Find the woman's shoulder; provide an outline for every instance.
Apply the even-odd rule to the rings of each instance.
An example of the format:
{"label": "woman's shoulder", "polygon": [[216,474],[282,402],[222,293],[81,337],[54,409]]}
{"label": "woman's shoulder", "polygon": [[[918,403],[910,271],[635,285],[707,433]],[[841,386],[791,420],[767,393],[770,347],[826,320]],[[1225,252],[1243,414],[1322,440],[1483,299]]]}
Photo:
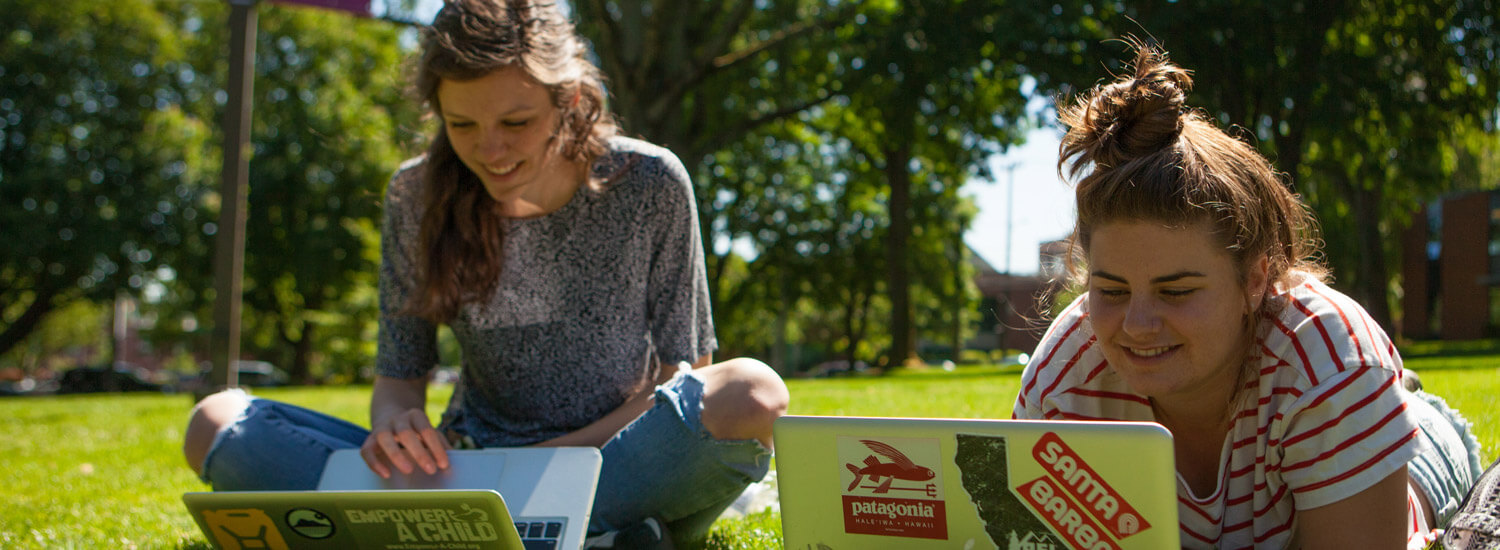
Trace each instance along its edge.
{"label": "woman's shoulder", "polygon": [[1072,367],[1085,355],[1091,352],[1098,353],[1093,344],[1095,337],[1091,325],[1088,321],[1088,300],[1086,293],[1078,296],[1051,321],[1026,369],[1025,376],[1041,378],[1062,378],[1078,374]]}
{"label": "woman's shoulder", "polygon": [[417,198],[424,181],[422,175],[426,165],[426,155],[421,155],[403,161],[393,175],[388,183],[385,193],[387,205],[396,204],[413,201]]}
{"label": "woman's shoulder", "polygon": [[1319,278],[1304,274],[1296,274],[1281,286],[1268,300],[1268,311],[1274,316],[1274,320],[1289,329],[1310,325],[1323,325],[1334,323],[1351,334],[1358,330],[1378,328],[1365,308],[1352,298],[1330,286]]}
{"label": "woman's shoulder", "polygon": [[607,141],[608,151],[593,163],[593,175],[611,187],[624,186],[642,186],[653,187],[665,185],[691,185],[686,170],[680,159],[670,149],[642,140],[615,135]]}
{"label": "woman's shoulder", "polygon": [[1389,370],[1399,369],[1400,359],[1391,339],[1358,302],[1314,277],[1308,276],[1292,281],[1273,296],[1262,338],[1264,351],[1296,368],[1290,370],[1314,385],[1352,367],[1372,367]]}
{"label": "woman's shoulder", "polygon": [[1092,328],[1086,321],[1089,315],[1088,292],[1082,292],[1073,298],[1057,315],[1050,323],[1040,343],[1044,346],[1050,344],[1054,345],[1069,341],[1082,342],[1093,338]]}

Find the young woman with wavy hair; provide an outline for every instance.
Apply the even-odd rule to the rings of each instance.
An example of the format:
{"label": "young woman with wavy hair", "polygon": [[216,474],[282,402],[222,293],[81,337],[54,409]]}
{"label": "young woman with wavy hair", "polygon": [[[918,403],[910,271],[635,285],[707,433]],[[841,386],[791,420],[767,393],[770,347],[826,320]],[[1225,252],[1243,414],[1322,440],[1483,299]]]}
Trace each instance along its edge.
{"label": "young woman with wavy hair", "polygon": [[[449,0],[423,34],[414,91],[442,124],[425,155],[402,165],[386,190],[380,281],[380,326],[369,430],[297,407],[227,391],[206,398],[193,412],[185,446],[188,463],[216,489],[295,489],[315,486],[325,457],[335,449],[356,447],[378,475],[447,468],[447,450],[455,448],[562,445],[599,447],[605,459],[589,529],[595,541],[627,548],[696,540],[739,493],[768,470],[772,422],[787,409],[788,390],[774,371],[752,358],[713,363],[714,338],[696,206],[687,172],[670,150],[617,134],[597,69],[587,61],[585,45],[555,4],[517,0]],[[448,325],[462,349],[462,371],[446,411],[435,427],[425,413],[427,385],[437,362],[437,326]]]}

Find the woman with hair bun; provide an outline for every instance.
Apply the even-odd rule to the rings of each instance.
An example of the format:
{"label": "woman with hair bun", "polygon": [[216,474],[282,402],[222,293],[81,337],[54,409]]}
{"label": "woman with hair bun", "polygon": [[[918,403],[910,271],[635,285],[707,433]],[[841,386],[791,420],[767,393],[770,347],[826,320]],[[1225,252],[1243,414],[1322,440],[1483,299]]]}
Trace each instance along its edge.
{"label": "woman with hair bun", "polygon": [[1189,548],[1399,548],[1424,541],[1455,512],[1479,471],[1478,447],[1465,422],[1437,397],[1404,387],[1402,361],[1393,343],[1360,305],[1323,283],[1314,218],[1254,148],[1227,134],[1185,103],[1192,77],[1153,46],[1131,41],[1138,54],[1129,73],[1082,96],[1059,115],[1068,132],[1062,141],[1059,168],[1076,183],[1077,219],[1069,271],[1082,294],[1054,320],[1024,372],[1013,416],[1025,419],[1153,421],[1172,432],[1177,472],[1181,544]]}
{"label": "woman with hair bun", "polygon": [[[772,422],[787,410],[788,391],[776,372],[757,360],[742,358],[713,364],[714,335],[696,206],[687,172],[670,150],[617,135],[598,69],[587,60],[586,47],[556,3],[525,0],[448,0],[422,35],[414,91],[442,124],[425,155],[403,165],[387,187],[380,268],[380,330],[368,430],[315,412],[229,390],[208,397],[194,409],[184,448],[189,465],[217,490],[312,489],[330,452],[355,447],[377,475],[448,468],[448,449],[523,446],[599,446],[604,462],[589,527],[590,546],[644,548],[701,540],[716,517],[769,467]],[[437,328],[448,325],[462,349],[462,370],[451,401],[435,428],[425,413],[427,386],[438,360]]]}

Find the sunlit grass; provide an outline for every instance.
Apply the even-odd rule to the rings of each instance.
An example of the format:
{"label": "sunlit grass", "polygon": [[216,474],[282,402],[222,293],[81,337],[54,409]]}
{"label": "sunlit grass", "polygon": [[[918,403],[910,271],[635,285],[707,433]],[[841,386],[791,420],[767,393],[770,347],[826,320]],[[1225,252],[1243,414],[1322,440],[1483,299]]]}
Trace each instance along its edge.
{"label": "sunlit grass", "polygon": [[[0,418],[6,419],[0,445],[0,532],[0,548],[208,548],[180,501],[181,493],[206,489],[184,464],[179,446],[191,403],[186,395],[99,395],[0,399]],[[1019,381],[1015,368],[961,367],[951,373],[940,369],[902,370],[889,376],[787,381],[793,397],[791,414],[973,418],[1008,418]],[[1424,358],[1408,360],[1408,367],[1419,371],[1427,389],[1444,397],[1476,423],[1476,433],[1486,446],[1487,461],[1494,459],[1500,438],[1500,372],[1495,357]],[[362,425],[367,424],[368,387],[261,389],[256,394],[320,410]],[[780,549],[780,517],[772,511],[742,519],[718,521],[709,540],[709,548]],[[452,388],[435,386],[429,397],[429,412],[436,418]]]}

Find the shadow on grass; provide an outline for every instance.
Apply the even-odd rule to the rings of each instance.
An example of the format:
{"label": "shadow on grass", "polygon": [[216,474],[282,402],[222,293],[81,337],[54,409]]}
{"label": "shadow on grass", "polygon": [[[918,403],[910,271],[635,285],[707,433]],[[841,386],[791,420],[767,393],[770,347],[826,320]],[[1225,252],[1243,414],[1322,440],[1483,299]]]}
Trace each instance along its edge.
{"label": "shadow on grass", "polygon": [[1500,361],[1500,339],[1486,339],[1484,340],[1452,341],[1431,340],[1410,342],[1399,346],[1400,354],[1405,358],[1454,357],[1496,356]]}
{"label": "shadow on grass", "polygon": [[[1500,355],[1481,361],[1469,361],[1456,359],[1432,361],[1407,361],[1404,365],[1405,369],[1419,372],[1440,371],[1466,371],[1495,369],[1500,368]],[[1450,358],[1437,358],[1441,360]]]}
{"label": "shadow on grass", "polygon": [[873,379],[896,380],[927,379],[944,379],[983,378],[997,376],[1019,375],[1024,370],[1024,365],[1011,364],[1009,365],[986,365],[960,366],[952,371],[947,371],[939,367],[913,368],[907,367],[894,370],[883,376],[869,376],[865,378]]}

